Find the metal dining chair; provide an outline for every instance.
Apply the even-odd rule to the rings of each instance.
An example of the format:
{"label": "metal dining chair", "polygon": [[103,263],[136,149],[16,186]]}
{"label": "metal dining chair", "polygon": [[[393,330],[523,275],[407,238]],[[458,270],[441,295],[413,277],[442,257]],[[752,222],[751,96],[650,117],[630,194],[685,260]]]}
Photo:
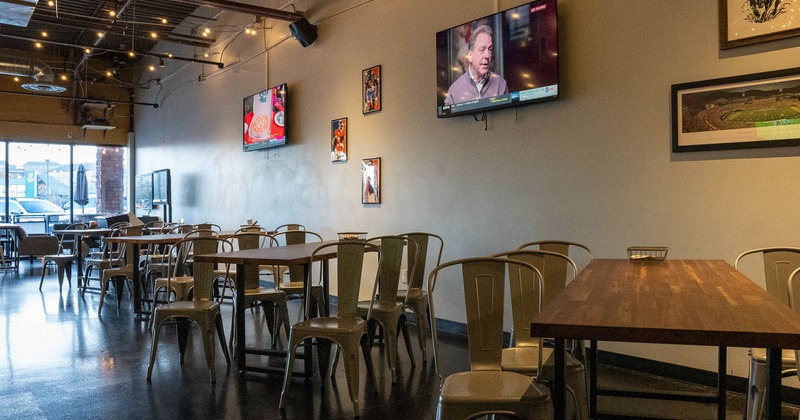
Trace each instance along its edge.
{"label": "metal dining chair", "polygon": [[[785,304],[790,305],[790,296],[788,285],[792,274],[800,265],[800,248],[790,247],[766,247],[745,251],[736,258],[734,266],[737,270],[741,270],[747,256],[760,256],[764,266],[766,291]],[[744,416],[746,420],[759,420],[764,417],[765,403],[765,393],[767,380],[766,349],[760,348],[749,348],[750,364]],[[782,366],[782,376],[787,377],[795,373],[796,365],[796,358],[794,350],[783,350],[781,362]]]}
{"label": "metal dining chair", "polygon": [[[431,315],[434,326],[434,357],[437,373],[441,377],[438,341],[435,332],[434,291],[439,273],[451,267],[461,268],[461,283],[464,291],[470,358],[470,371],[454,373],[444,378],[441,388],[436,419],[471,419],[482,415],[497,414],[526,419],[553,418],[553,407],[549,392],[531,376],[502,369],[503,331],[503,322],[507,271],[520,270],[535,278],[536,269],[532,265],[512,259],[492,257],[479,257],[457,260],[439,265],[431,272],[428,281]],[[541,287],[538,293],[533,299],[541,300]]]}
{"label": "metal dining chair", "polygon": [[[317,348],[320,358],[321,377],[325,378],[326,374],[324,370],[327,366],[325,354],[329,354],[329,345],[321,342],[335,343],[342,352],[349,393],[356,417],[361,415],[361,405],[359,399],[359,347],[363,355],[373,387],[377,384],[373,370],[367,334],[367,325],[371,314],[365,319],[358,315],[357,307],[365,254],[369,247],[366,241],[345,240],[320,246],[312,252],[308,262],[313,267],[314,262],[321,264],[318,255],[336,247],[336,259],[338,311],[335,316],[310,317],[313,315],[311,301],[306,299],[304,306],[305,320],[292,325],[289,339],[288,356],[279,406],[281,410],[285,409],[291,381],[296,349],[303,341],[317,338]],[[312,281],[308,280],[306,287],[306,294],[311,295]],[[324,270],[320,267],[319,272],[321,281]]]}
{"label": "metal dining chair", "polygon": [[[438,266],[441,262],[444,242],[440,236],[432,233],[422,232],[410,232],[399,235],[413,240],[418,246],[417,253],[407,253],[408,281],[408,286],[405,294],[400,294],[397,298],[403,300],[405,307],[414,313],[418,340],[421,351],[423,364],[427,363],[427,351],[428,329],[430,324],[429,317],[429,298],[425,284],[426,274],[431,270],[427,270],[428,261],[432,261],[431,268]],[[436,257],[429,260],[429,250],[431,257]]]}
{"label": "metal dining chair", "polygon": [[[206,361],[209,370],[211,382],[216,383],[215,364],[215,354],[214,335],[215,331],[229,367],[231,361],[225,339],[222,319],[218,302],[214,302],[211,298],[211,289],[213,278],[213,264],[194,262],[192,269],[192,273],[194,280],[194,289],[193,299],[189,301],[177,301],[154,307],[153,314],[153,337],[149,363],[147,373],[147,381],[151,380],[152,372],[154,365],[162,326],[168,321],[176,320],[181,365],[183,364],[190,323],[195,322],[201,331]],[[193,235],[186,238],[177,243],[174,247],[187,250],[194,255],[199,255],[220,252],[229,252],[233,247],[228,240],[215,236],[207,236]],[[172,284],[168,283],[168,290]]]}

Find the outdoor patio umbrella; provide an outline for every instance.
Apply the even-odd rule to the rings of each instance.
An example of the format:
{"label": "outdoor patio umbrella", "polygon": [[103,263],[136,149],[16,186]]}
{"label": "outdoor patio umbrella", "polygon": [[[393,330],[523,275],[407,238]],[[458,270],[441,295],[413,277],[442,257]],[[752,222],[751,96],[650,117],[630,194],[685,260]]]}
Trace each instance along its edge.
{"label": "outdoor patio umbrella", "polygon": [[89,203],[88,181],[84,165],[80,164],[77,171],[76,178],[74,197],[74,202],[82,206],[82,213],[84,213],[84,206]]}

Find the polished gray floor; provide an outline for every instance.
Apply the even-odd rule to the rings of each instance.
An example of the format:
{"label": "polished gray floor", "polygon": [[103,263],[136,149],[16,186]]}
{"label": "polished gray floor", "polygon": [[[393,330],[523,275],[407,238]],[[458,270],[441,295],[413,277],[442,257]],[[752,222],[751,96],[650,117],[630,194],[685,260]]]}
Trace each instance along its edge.
{"label": "polished gray floor", "polygon": [[[25,261],[19,272],[0,273],[0,332],[4,341],[0,349],[0,419],[123,418],[162,419],[352,418],[353,413],[341,364],[333,382],[315,377],[309,380],[294,378],[288,408],[283,412],[277,409],[282,380],[282,376],[250,374],[243,379],[232,367],[228,368],[218,345],[216,354],[217,384],[211,384],[204,360],[199,331],[192,328],[184,365],[180,365],[174,326],[164,328],[152,380],[145,379],[152,337],[145,322],[132,314],[129,293],[125,290],[121,307],[117,308],[114,294],[109,294],[102,315],[97,314],[99,293],[91,290],[81,298],[75,278],[71,287],[65,282],[61,293],[54,273],[47,272],[42,290],[38,290],[41,266],[37,260],[32,266]],[[380,345],[373,348],[372,357],[378,373],[377,384],[367,383],[362,362],[360,385],[364,419],[434,419],[439,383],[431,362],[423,364],[418,348],[414,348],[417,364],[412,366],[405,348],[401,345],[397,384],[391,385]],[[636,416],[647,415],[678,419],[714,418],[714,406],[613,399],[601,399],[600,406],[605,411]],[[630,388],[691,389],[691,385],[601,365],[601,385]],[[465,337],[442,336],[443,372],[449,373],[469,369]],[[248,320],[250,340],[268,342],[259,314],[253,313]],[[728,418],[740,419],[743,396],[729,392]],[[231,304],[225,301],[222,306],[227,335],[230,326]],[[283,358],[252,360],[277,367],[283,367]],[[797,418],[797,409],[786,405],[783,418]]]}

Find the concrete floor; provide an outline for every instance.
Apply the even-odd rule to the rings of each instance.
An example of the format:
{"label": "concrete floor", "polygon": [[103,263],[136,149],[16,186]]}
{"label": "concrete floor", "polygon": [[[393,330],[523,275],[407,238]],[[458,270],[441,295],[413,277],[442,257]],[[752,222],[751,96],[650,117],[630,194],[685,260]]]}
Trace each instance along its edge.
{"label": "concrete floor", "polygon": [[[197,419],[219,418],[232,419],[269,418],[310,419],[352,418],[353,413],[341,362],[333,382],[315,377],[309,380],[293,378],[288,407],[283,413],[277,408],[283,377],[279,375],[250,374],[242,379],[232,367],[228,368],[218,345],[216,355],[217,384],[211,384],[204,359],[199,330],[191,329],[184,365],[180,366],[175,328],[163,328],[152,380],[145,379],[152,337],[145,322],[133,315],[127,289],[119,310],[112,294],[107,300],[101,316],[96,313],[100,294],[90,290],[81,298],[75,278],[71,287],[65,282],[61,293],[54,272],[47,271],[42,292],[38,290],[42,264],[38,261],[31,265],[24,261],[19,272],[0,273],[0,334],[5,339],[0,349],[0,419],[122,418]],[[421,364],[419,349],[415,347],[416,366],[412,366],[405,348],[401,342],[398,365],[398,383],[392,385],[380,345],[371,350],[377,376],[377,386],[367,382],[362,361],[360,388],[364,419],[434,419],[440,383],[430,362]],[[714,419],[716,408],[709,405],[601,398],[598,405],[602,411],[639,417],[645,415],[674,419]],[[602,387],[651,388],[692,390],[693,385],[600,365],[600,382]],[[467,370],[469,366],[465,337],[442,336],[442,370],[446,373]],[[743,395],[728,393],[728,419],[741,419]],[[230,327],[231,303],[223,302],[222,310],[227,335]],[[254,314],[246,322],[255,324],[251,331],[264,331],[261,317]],[[259,362],[281,368],[284,359],[264,357]],[[797,408],[785,405],[784,418],[797,418]],[[249,340],[270,342],[268,336],[256,333]],[[302,361],[297,361],[296,369],[301,370]],[[277,345],[285,345],[285,338]]]}

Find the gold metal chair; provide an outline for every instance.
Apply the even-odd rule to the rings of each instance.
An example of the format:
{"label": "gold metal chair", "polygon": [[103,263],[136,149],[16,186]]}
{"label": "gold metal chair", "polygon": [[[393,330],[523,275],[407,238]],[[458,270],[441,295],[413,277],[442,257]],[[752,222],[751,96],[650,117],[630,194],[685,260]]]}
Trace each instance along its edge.
{"label": "gold metal chair", "polygon": [[[170,301],[170,295],[174,296],[176,301],[185,301],[192,300],[195,285],[192,265],[192,250],[190,246],[185,246],[185,242],[181,241],[174,245],[182,244],[179,246],[171,246],[168,251],[167,262],[166,277],[160,277],[155,279],[153,287],[153,305]],[[197,230],[187,233],[183,239],[187,239],[201,237],[218,237],[217,232],[210,230]],[[165,291],[168,297],[162,301],[157,300],[160,291]]]}
{"label": "gold metal chair", "polygon": [[[434,327],[434,357],[437,373],[441,376],[439,365],[438,342],[435,332],[434,290],[438,274],[449,267],[461,267],[466,308],[471,370],[452,374],[443,379],[436,415],[436,419],[471,419],[482,415],[497,414],[526,419],[553,418],[553,407],[548,391],[531,377],[520,373],[502,370],[503,324],[506,276],[506,270],[523,270],[533,277],[536,270],[532,265],[511,259],[491,257],[480,257],[457,260],[439,265],[431,273],[428,280],[431,316]],[[539,292],[537,299],[542,299]]]}
{"label": "gold metal chair", "polygon": [[[524,262],[534,267],[537,271],[521,270],[510,270],[509,275],[509,286],[513,324],[510,347],[502,349],[502,369],[532,376],[543,382],[552,382],[554,377],[553,347],[544,347],[542,338],[533,336],[530,326],[534,318],[545,305],[541,297],[547,289],[561,284],[562,277],[559,270],[553,270],[551,265],[568,266],[573,279],[577,271],[577,266],[568,256],[559,253],[537,250],[516,250],[496,254],[492,256]],[[589,419],[589,400],[585,365],[570,353],[566,353],[566,386],[572,397],[575,418],[582,420]],[[543,272],[551,273],[551,277],[541,276]],[[553,279],[552,272],[559,272]]]}
{"label": "gold metal chair", "polygon": [[398,292],[403,253],[405,248],[409,254],[417,255],[417,246],[414,241],[402,236],[381,236],[368,239],[367,242],[378,246],[380,250],[380,269],[372,293],[372,300],[358,302],[358,314],[365,319],[371,313],[368,331],[370,344],[374,342],[375,323],[379,324],[383,332],[387,361],[393,383],[397,383],[397,374],[396,370],[398,349],[398,325],[403,334],[407,350],[413,367],[415,363],[405,316],[405,306],[403,301],[398,301]]}
{"label": "gold metal chair", "polygon": [[423,232],[409,232],[401,235],[415,242],[418,246],[417,254],[407,253],[408,281],[408,287],[405,294],[401,294],[398,298],[403,300],[406,307],[414,313],[419,345],[422,355],[423,364],[427,362],[427,344],[429,321],[428,313],[429,299],[425,285],[429,247],[432,255],[436,256],[435,262],[430,266],[435,267],[440,264],[443,250],[443,240],[439,235]]}
{"label": "gold metal chair", "polygon": [[[761,255],[765,272],[766,290],[785,304],[790,305],[788,285],[793,271],[800,267],[800,248],[790,247],[766,247],[747,251],[739,255],[735,260],[734,267],[739,270],[743,264],[742,260],[748,256]],[[764,416],[767,375],[766,358],[766,349],[760,348],[751,348],[749,352],[750,358],[750,365],[744,417],[748,420],[760,419]],[[782,376],[787,377],[795,373],[796,365],[795,350],[782,350]]]}
{"label": "gold metal chair", "polygon": [[[177,328],[180,357],[180,363],[183,365],[190,322],[195,322],[201,330],[206,360],[212,384],[216,382],[215,367],[215,354],[214,335],[215,329],[228,365],[230,367],[230,357],[225,341],[223,324],[218,303],[211,300],[211,288],[213,280],[213,263],[195,263],[193,267],[193,274],[195,281],[195,291],[193,300],[173,302],[155,307],[153,313],[153,338],[147,374],[147,380],[151,379],[161,328],[165,322],[175,319]],[[216,236],[200,236],[194,235],[181,240],[176,246],[183,248],[196,255],[230,251],[232,247],[230,242]]]}
{"label": "gold metal chair", "polygon": [[[121,257],[107,267],[103,266],[100,279],[101,283],[100,298],[98,308],[98,314],[102,314],[101,313],[109,283],[116,278],[115,289],[117,297],[117,307],[119,308],[121,302],[124,283],[126,280],[137,281],[141,279],[133,279],[133,264],[138,264],[138,257],[130,256],[130,249],[123,244],[117,249]],[[142,226],[128,226],[119,229],[121,236],[138,236],[142,234]],[[119,281],[121,277],[123,281]]]}
{"label": "gold metal chair", "polygon": [[[304,268],[301,266],[274,266],[272,269],[274,276],[275,283],[278,289],[283,291],[287,294],[287,299],[295,299],[299,298],[304,301],[306,297]],[[272,239],[271,246],[275,246],[299,244],[322,241],[322,237],[318,234],[314,232],[302,230],[289,230],[272,234]],[[324,300],[324,294],[321,286],[314,286],[311,290],[312,301],[320,303]],[[317,305],[320,314],[327,315],[325,311],[326,305]],[[284,281],[285,275],[288,270],[289,281]]]}
{"label": "gold metal chair", "polygon": [[[72,264],[76,258],[76,254],[64,251],[74,251],[74,236],[67,234],[55,235],[59,240],[59,246],[57,254],[45,255],[43,258],[43,266],[39,289],[41,291],[47,266],[51,264],[56,266],[59,285],[59,290],[62,291],[63,282],[65,275],[71,288],[71,280]],[[86,224],[82,223],[78,223],[60,227],[64,230],[79,230],[86,229]],[[80,252],[79,248],[76,252]]]}
{"label": "gold metal chair", "polygon": [[[367,341],[367,325],[369,313],[366,320],[358,315],[357,306],[365,252],[369,246],[365,241],[346,240],[320,246],[312,252],[309,261],[310,265],[319,259],[318,255],[336,247],[338,312],[336,316],[327,316],[311,318],[312,308],[311,302],[307,299],[304,306],[306,317],[304,321],[292,325],[289,340],[288,355],[279,407],[283,410],[288,394],[297,346],[309,339],[316,338],[318,351],[320,358],[321,377],[325,378],[326,355],[330,348],[329,345],[319,340],[335,343],[342,351],[349,393],[354,409],[355,416],[360,416],[361,410],[359,399],[359,346],[362,351],[372,385],[376,385],[370,354],[370,347]],[[307,294],[311,293],[312,282],[310,277],[307,286]],[[324,270],[320,267],[320,278]]]}
{"label": "gold metal chair", "polygon": [[[259,266],[245,266],[245,296],[244,301],[246,307],[262,306],[267,324],[272,336],[272,345],[275,347],[281,326],[283,326],[287,337],[290,333],[289,317],[286,302],[286,294],[282,290],[261,287],[259,281]],[[257,231],[253,232],[246,231],[234,235],[231,239],[240,250],[255,249],[269,245],[271,238],[269,234]],[[233,288],[233,306],[229,346],[235,351],[233,345],[236,332],[236,289]],[[230,278],[230,274],[226,274],[225,278]],[[267,306],[273,306],[273,310]]]}

